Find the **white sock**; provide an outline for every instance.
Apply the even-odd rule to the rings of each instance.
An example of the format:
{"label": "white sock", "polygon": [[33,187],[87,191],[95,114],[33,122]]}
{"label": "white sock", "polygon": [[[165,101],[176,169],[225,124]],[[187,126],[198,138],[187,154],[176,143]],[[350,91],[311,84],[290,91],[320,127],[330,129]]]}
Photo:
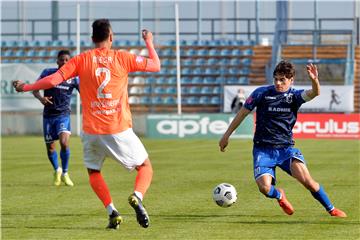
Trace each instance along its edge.
{"label": "white sock", "polygon": [[114,210],[117,211],[117,210],[113,204],[114,203],[110,203],[106,208],[109,216],[110,215],[111,215]]}
{"label": "white sock", "polygon": [[59,166],[56,170],[56,172],[62,172],[62,168],[60,167]]}
{"label": "white sock", "polygon": [[135,191],[134,192],[135,194],[142,202],[143,198],[143,194],[141,192]]}

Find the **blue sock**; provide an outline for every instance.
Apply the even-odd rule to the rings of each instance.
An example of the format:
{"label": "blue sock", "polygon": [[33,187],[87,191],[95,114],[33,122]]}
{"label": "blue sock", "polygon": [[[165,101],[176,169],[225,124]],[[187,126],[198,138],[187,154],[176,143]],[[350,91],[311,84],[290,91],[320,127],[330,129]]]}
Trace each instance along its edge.
{"label": "blue sock", "polygon": [[70,153],[70,149],[68,148],[64,151],[60,150],[60,156],[62,164],[63,173],[66,173],[68,170],[69,161]]}
{"label": "blue sock", "polygon": [[320,188],[318,192],[311,192],[311,193],[315,199],[319,201],[324,207],[327,211],[329,211],[333,209],[334,207],[331,202],[326,193],[322,187],[321,185]]}
{"label": "blue sock", "polygon": [[271,185],[271,189],[270,190],[267,194],[266,196],[270,198],[274,198],[279,199],[280,197],[280,192],[273,186],[275,185]]}
{"label": "blue sock", "polygon": [[50,161],[55,171],[57,170],[59,166],[58,165],[58,158],[57,153],[58,152],[54,151],[53,152],[47,151],[48,158]]}

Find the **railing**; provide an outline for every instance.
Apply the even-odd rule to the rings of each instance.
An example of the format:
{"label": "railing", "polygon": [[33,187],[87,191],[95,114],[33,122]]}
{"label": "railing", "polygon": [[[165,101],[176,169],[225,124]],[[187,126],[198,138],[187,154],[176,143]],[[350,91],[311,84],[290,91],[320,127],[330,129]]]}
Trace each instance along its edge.
{"label": "railing", "polygon": [[[224,38],[229,39],[240,39],[255,40],[264,37],[269,38],[271,42],[275,30],[270,27],[269,30],[261,30],[257,31],[256,29],[262,29],[261,23],[271,24],[275,24],[277,18],[259,18],[259,28],[256,27],[257,18],[202,18],[200,28],[193,31],[185,30],[197,26],[198,18],[180,18],[180,35],[187,39],[197,39],[200,31],[200,36],[204,39],[212,40]],[[143,18],[141,24],[138,18],[128,19],[112,18],[110,20],[113,26],[120,24],[128,23],[132,26],[135,24],[138,27],[129,27],[123,31],[115,31],[115,35],[120,35],[122,39],[140,39],[139,31],[141,26],[151,26],[159,22],[171,24],[167,27],[164,27],[155,33],[161,40],[174,39],[175,29],[175,18],[161,18],[157,19],[151,18]],[[51,31],[52,19],[1,19],[1,24],[26,24],[28,32],[5,32],[3,27],[2,37],[5,41],[10,38],[14,38],[25,40],[35,40],[40,37],[44,37],[50,40],[54,33]],[[358,31],[360,22],[359,18],[319,18],[317,24],[318,27],[317,32],[336,31],[323,27],[329,25],[333,22],[337,23],[341,22],[348,27],[341,30]],[[74,39],[76,34],[76,18],[71,19],[62,19],[58,20],[59,29],[63,29],[57,33],[58,38],[67,39]],[[289,18],[284,20],[289,21],[294,27],[296,24],[311,23],[315,26],[315,18]],[[91,33],[88,31],[83,31],[79,34],[87,41]],[[356,45],[360,45],[359,33],[354,32]],[[91,21],[85,17],[79,20],[83,24],[87,24]],[[44,24],[48,24],[48,31],[44,31]],[[306,31],[312,32],[315,30],[311,28],[300,31]],[[88,26],[85,30],[89,30]]]}

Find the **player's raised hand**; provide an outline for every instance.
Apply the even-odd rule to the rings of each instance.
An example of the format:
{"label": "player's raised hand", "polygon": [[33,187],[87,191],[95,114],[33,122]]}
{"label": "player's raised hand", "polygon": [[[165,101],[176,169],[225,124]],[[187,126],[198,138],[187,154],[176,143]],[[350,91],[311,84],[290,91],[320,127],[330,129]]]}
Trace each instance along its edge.
{"label": "player's raised hand", "polygon": [[306,66],[309,77],[313,80],[318,80],[318,71],[316,65],[314,65],[311,63]]}
{"label": "player's raised hand", "polygon": [[23,92],[23,88],[25,84],[25,83],[20,80],[14,80],[12,83],[13,86],[17,92]]}
{"label": "player's raised hand", "polygon": [[152,43],[153,37],[152,32],[149,31],[145,29],[143,29],[142,32],[142,36],[145,42],[146,41],[151,41]]}

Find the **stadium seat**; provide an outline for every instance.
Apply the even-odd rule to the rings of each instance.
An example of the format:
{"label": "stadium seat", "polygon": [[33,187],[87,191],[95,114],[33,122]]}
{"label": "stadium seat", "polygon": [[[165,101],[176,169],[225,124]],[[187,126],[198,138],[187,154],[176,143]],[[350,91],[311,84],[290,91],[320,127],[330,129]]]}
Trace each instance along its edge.
{"label": "stadium seat", "polygon": [[9,50],[3,51],[1,53],[3,57],[8,57],[13,56],[13,51],[11,49],[7,49]]}
{"label": "stadium seat", "polygon": [[209,46],[221,46],[221,40],[212,40],[209,42]]}
{"label": "stadium seat", "polygon": [[197,67],[193,69],[192,74],[199,75],[204,73],[203,69],[201,67]]}
{"label": "stadium seat", "polygon": [[181,65],[186,66],[190,66],[194,65],[194,60],[189,58],[187,59],[182,60]]}
{"label": "stadium seat", "polygon": [[159,87],[155,87],[154,89],[154,93],[157,94],[165,94],[166,92],[165,93],[165,88],[163,87],[157,86]]}
{"label": "stadium seat", "polygon": [[231,56],[231,52],[232,54],[231,50],[227,49],[222,49],[220,53],[221,56]]}
{"label": "stadium seat", "polygon": [[202,77],[198,76],[191,78],[191,83],[194,84],[203,84],[203,81]]}
{"label": "stadium seat", "polygon": [[242,56],[249,56],[253,55],[253,50],[251,49],[244,49],[246,50],[242,51]]}
{"label": "stadium seat", "polygon": [[185,68],[187,67],[181,69],[181,74],[191,74],[192,72],[190,68]]}
{"label": "stadium seat", "polygon": [[195,65],[200,66],[202,66],[206,64],[206,60],[203,58],[199,58],[195,60]]}
{"label": "stadium seat", "polygon": [[140,98],[136,96],[130,96],[129,99],[129,104],[139,104],[140,102]]}
{"label": "stadium seat", "polygon": [[216,94],[220,94],[221,90],[222,89],[218,86],[217,86],[213,88],[213,92],[211,93]]}
{"label": "stadium seat", "polygon": [[18,41],[17,47],[24,48],[25,47],[29,47],[29,42],[26,40],[24,40],[20,41],[22,40]]}
{"label": "stadium seat", "polygon": [[176,87],[170,86],[172,87],[168,87],[165,89],[165,93],[168,94],[176,94],[177,90],[176,91]]}
{"label": "stadium seat", "polygon": [[231,53],[232,56],[238,57],[242,55],[242,53],[241,49],[233,49]]}
{"label": "stadium seat", "polygon": [[164,77],[159,77],[155,79],[155,82],[157,85],[161,85],[166,84],[166,78]]}
{"label": "stadium seat", "polygon": [[189,92],[189,94],[200,94],[201,92],[201,88],[197,86],[192,86],[194,87],[190,87]]}
{"label": "stadium seat", "polygon": [[210,49],[209,52],[209,56],[216,56],[220,55],[220,50],[216,49]]}
{"label": "stadium seat", "polygon": [[31,49],[32,50],[27,51],[25,54],[26,57],[34,57],[35,55],[35,50]]}
{"label": "stadium seat", "polygon": [[228,70],[229,72],[227,73],[235,75],[239,74],[240,71],[239,70],[237,67],[232,67],[228,68]]}
{"label": "stadium seat", "polygon": [[186,104],[193,105],[197,105],[199,102],[199,97],[192,96],[190,97],[185,98],[186,100]]}
{"label": "stadium seat", "polygon": [[169,69],[169,74],[174,75],[178,74],[177,73],[177,68],[174,67]]}
{"label": "stadium seat", "polygon": [[132,40],[134,41],[129,41],[128,44],[128,46],[135,47],[143,45],[141,44],[143,43],[138,40]]}
{"label": "stadium seat", "polygon": [[141,87],[133,86],[131,87],[130,88],[129,93],[132,94],[141,94],[142,92],[142,88]]}
{"label": "stadium seat", "polygon": [[166,42],[165,40],[164,46],[175,46],[176,45],[176,41],[174,40],[167,40]]}
{"label": "stadium seat", "polygon": [[216,78],[214,77],[206,77],[203,79],[203,83],[206,84],[215,84],[216,82]]}
{"label": "stadium seat", "polygon": [[168,96],[164,98],[164,104],[173,105],[177,103],[176,100],[176,98],[171,96]]}
{"label": "stadium seat", "polygon": [[250,66],[251,64],[251,59],[249,58],[245,58],[241,60],[241,64],[245,66]]}
{"label": "stadium seat", "polygon": [[143,89],[143,93],[146,94],[151,94],[152,93],[152,89],[151,86],[145,86]]}
{"label": "stadium seat", "polygon": [[172,63],[170,59],[166,58],[165,57],[162,61],[161,59],[161,63],[162,67],[167,67],[172,65]]}
{"label": "stadium seat", "polygon": [[15,58],[16,57],[21,57],[25,56],[25,54],[24,50],[20,49],[18,50],[14,53]]}
{"label": "stadium seat", "polygon": [[204,94],[212,94],[213,90],[212,87],[206,86],[205,86],[201,88],[201,92],[199,93]]}
{"label": "stadium seat", "polygon": [[222,58],[219,63],[221,64],[219,65],[225,65],[225,66],[230,64],[230,60],[226,58]]}
{"label": "stadium seat", "polygon": [[145,83],[145,79],[143,77],[137,76],[133,78],[133,84],[144,84]]}
{"label": "stadium seat", "polygon": [[172,85],[178,84],[177,83],[177,78],[175,77],[171,77],[167,79],[167,84]]}
{"label": "stadium seat", "polygon": [[200,56],[208,56],[209,55],[209,51],[206,49],[201,49],[197,51],[197,55]]}
{"label": "stadium seat", "polygon": [[148,105],[152,103],[151,98],[148,96],[144,96],[140,97],[140,104],[143,104]]}
{"label": "stadium seat", "polygon": [[151,98],[151,103],[155,105],[158,105],[163,104],[163,100],[160,96],[156,96]]}
{"label": "stadium seat", "polygon": [[220,71],[218,69],[211,67],[213,68],[206,68],[205,70],[205,74],[211,75],[218,74],[219,74]]}
{"label": "stadium seat", "polygon": [[210,97],[206,96],[201,96],[199,100],[199,104],[203,105],[207,105],[210,104]]}
{"label": "stadium seat", "polygon": [[238,58],[232,58],[230,61],[230,65],[237,66],[241,64],[241,60]]}
{"label": "stadium seat", "polygon": [[154,83],[155,83],[156,79],[155,77],[147,77],[147,79],[146,77],[144,81],[146,82],[143,82],[147,85],[150,85]]}
{"label": "stadium seat", "polygon": [[217,96],[215,96],[211,98],[210,103],[215,105],[219,105],[220,103],[220,98]]}
{"label": "stadium seat", "polygon": [[53,58],[57,57],[58,51],[59,50],[53,49],[49,52],[48,52],[50,57],[54,57]]}
{"label": "stadium seat", "polygon": [[36,40],[32,41],[29,42],[29,47],[39,47],[40,45],[40,41]]}
{"label": "stadium seat", "polygon": [[219,84],[224,84],[225,82],[225,78],[223,76],[220,76],[216,77],[216,83]]}
{"label": "stadium seat", "polygon": [[48,54],[47,50],[43,49],[39,50],[35,52],[35,56],[41,57],[45,57],[49,55]]}
{"label": "stadium seat", "polygon": [[168,48],[164,49],[161,51],[162,56],[175,56],[175,52],[172,50],[174,49]]}
{"label": "stadium seat", "polygon": [[207,61],[207,65],[217,65],[219,62],[219,60],[215,58],[209,58]]}
{"label": "stadium seat", "polygon": [[190,56],[188,57],[196,56],[197,55],[197,51],[194,49],[189,49],[185,51],[185,56]]}
{"label": "stadium seat", "polygon": [[192,79],[189,77],[182,77],[181,80],[181,84],[191,84],[192,83]]}

